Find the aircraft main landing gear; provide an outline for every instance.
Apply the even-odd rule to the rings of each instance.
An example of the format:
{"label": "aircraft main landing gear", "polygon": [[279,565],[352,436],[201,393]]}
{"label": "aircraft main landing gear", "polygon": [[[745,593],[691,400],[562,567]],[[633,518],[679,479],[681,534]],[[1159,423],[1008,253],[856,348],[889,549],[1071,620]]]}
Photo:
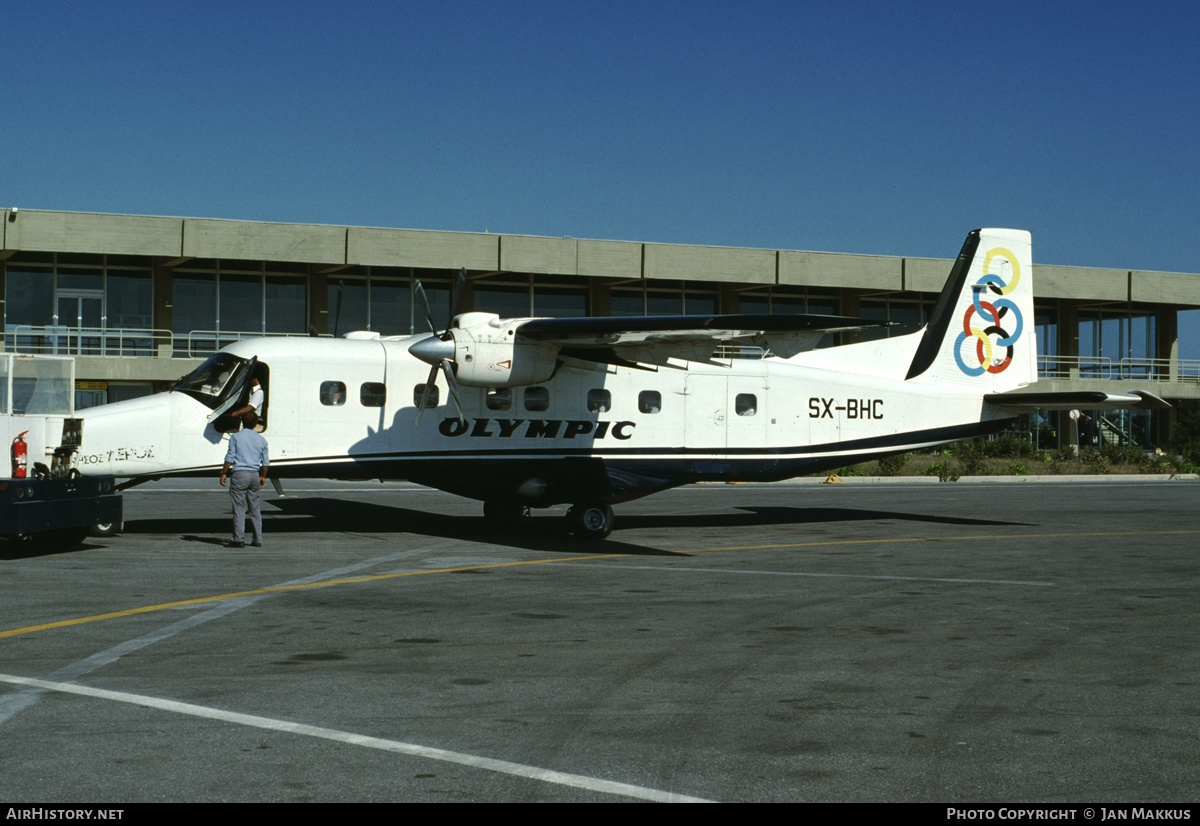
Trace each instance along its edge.
{"label": "aircraft main landing gear", "polygon": [[614,524],[614,517],[611,507],[601,502],[575,504],[569,510],[567,514],[568,527],[571,533],[578,538],[599,540],[608,536],[612,531]]}

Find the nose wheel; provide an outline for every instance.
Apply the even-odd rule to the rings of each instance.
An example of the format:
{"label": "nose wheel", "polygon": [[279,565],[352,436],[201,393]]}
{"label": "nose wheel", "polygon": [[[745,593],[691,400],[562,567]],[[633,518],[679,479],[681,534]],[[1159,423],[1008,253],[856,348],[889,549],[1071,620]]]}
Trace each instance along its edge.
{"label": "nose wheel", "polygon": [[568,528],[572,534],[579,538],[600,540],[608,536],[612,531],[614,524],[614,517],[611,507],[603,503],[598,502],[572,505],[567,514]]}

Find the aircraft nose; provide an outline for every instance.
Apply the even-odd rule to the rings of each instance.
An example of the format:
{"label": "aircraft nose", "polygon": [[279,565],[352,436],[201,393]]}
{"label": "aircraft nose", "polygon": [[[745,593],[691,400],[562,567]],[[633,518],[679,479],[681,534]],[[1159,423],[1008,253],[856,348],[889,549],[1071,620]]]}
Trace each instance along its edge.
{"label": "aircraft nose", "polygon": [[455,354],[455,345],[453,339],[443,341],[435,335],[431,335],[410,346],[409,351],[413,356],[428,364],[435,365],[440,364],[442,360],[447,359],[453,361]]}

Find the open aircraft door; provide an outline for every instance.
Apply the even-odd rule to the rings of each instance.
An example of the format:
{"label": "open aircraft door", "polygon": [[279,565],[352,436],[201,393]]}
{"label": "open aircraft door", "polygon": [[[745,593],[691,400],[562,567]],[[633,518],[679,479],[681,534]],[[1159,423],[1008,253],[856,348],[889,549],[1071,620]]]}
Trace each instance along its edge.
{"label": "open aircraft door", "polygon": [[253,357],[236,367],[234,372],[225,385],[221,402],[207,417],[207,421],[219,429],[217,425],[221,416],[237,405],[242,398],[251,377],[257,364],[257,357]]}

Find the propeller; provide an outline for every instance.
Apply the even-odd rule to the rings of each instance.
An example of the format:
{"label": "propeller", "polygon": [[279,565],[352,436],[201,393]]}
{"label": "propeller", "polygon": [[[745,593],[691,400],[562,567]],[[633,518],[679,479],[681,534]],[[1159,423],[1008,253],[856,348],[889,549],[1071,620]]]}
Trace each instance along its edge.
{"label": "propeller", "polygon": [[432,366],[418,404],[417,423],[432,399],[439,370],[445,375],[450,397],[457,411],[460,423],[465,423],[454,373],[455,342],[451,326],[463,294],[466,281],[466,269],[461,268],[453,288],[452,300],[449,314],[444,331],[438,334],[433,318],[428,298],[420,280],[415,283],[415,291],[418,304],[426,322],[432,333],[410,346],[409,353]]}

